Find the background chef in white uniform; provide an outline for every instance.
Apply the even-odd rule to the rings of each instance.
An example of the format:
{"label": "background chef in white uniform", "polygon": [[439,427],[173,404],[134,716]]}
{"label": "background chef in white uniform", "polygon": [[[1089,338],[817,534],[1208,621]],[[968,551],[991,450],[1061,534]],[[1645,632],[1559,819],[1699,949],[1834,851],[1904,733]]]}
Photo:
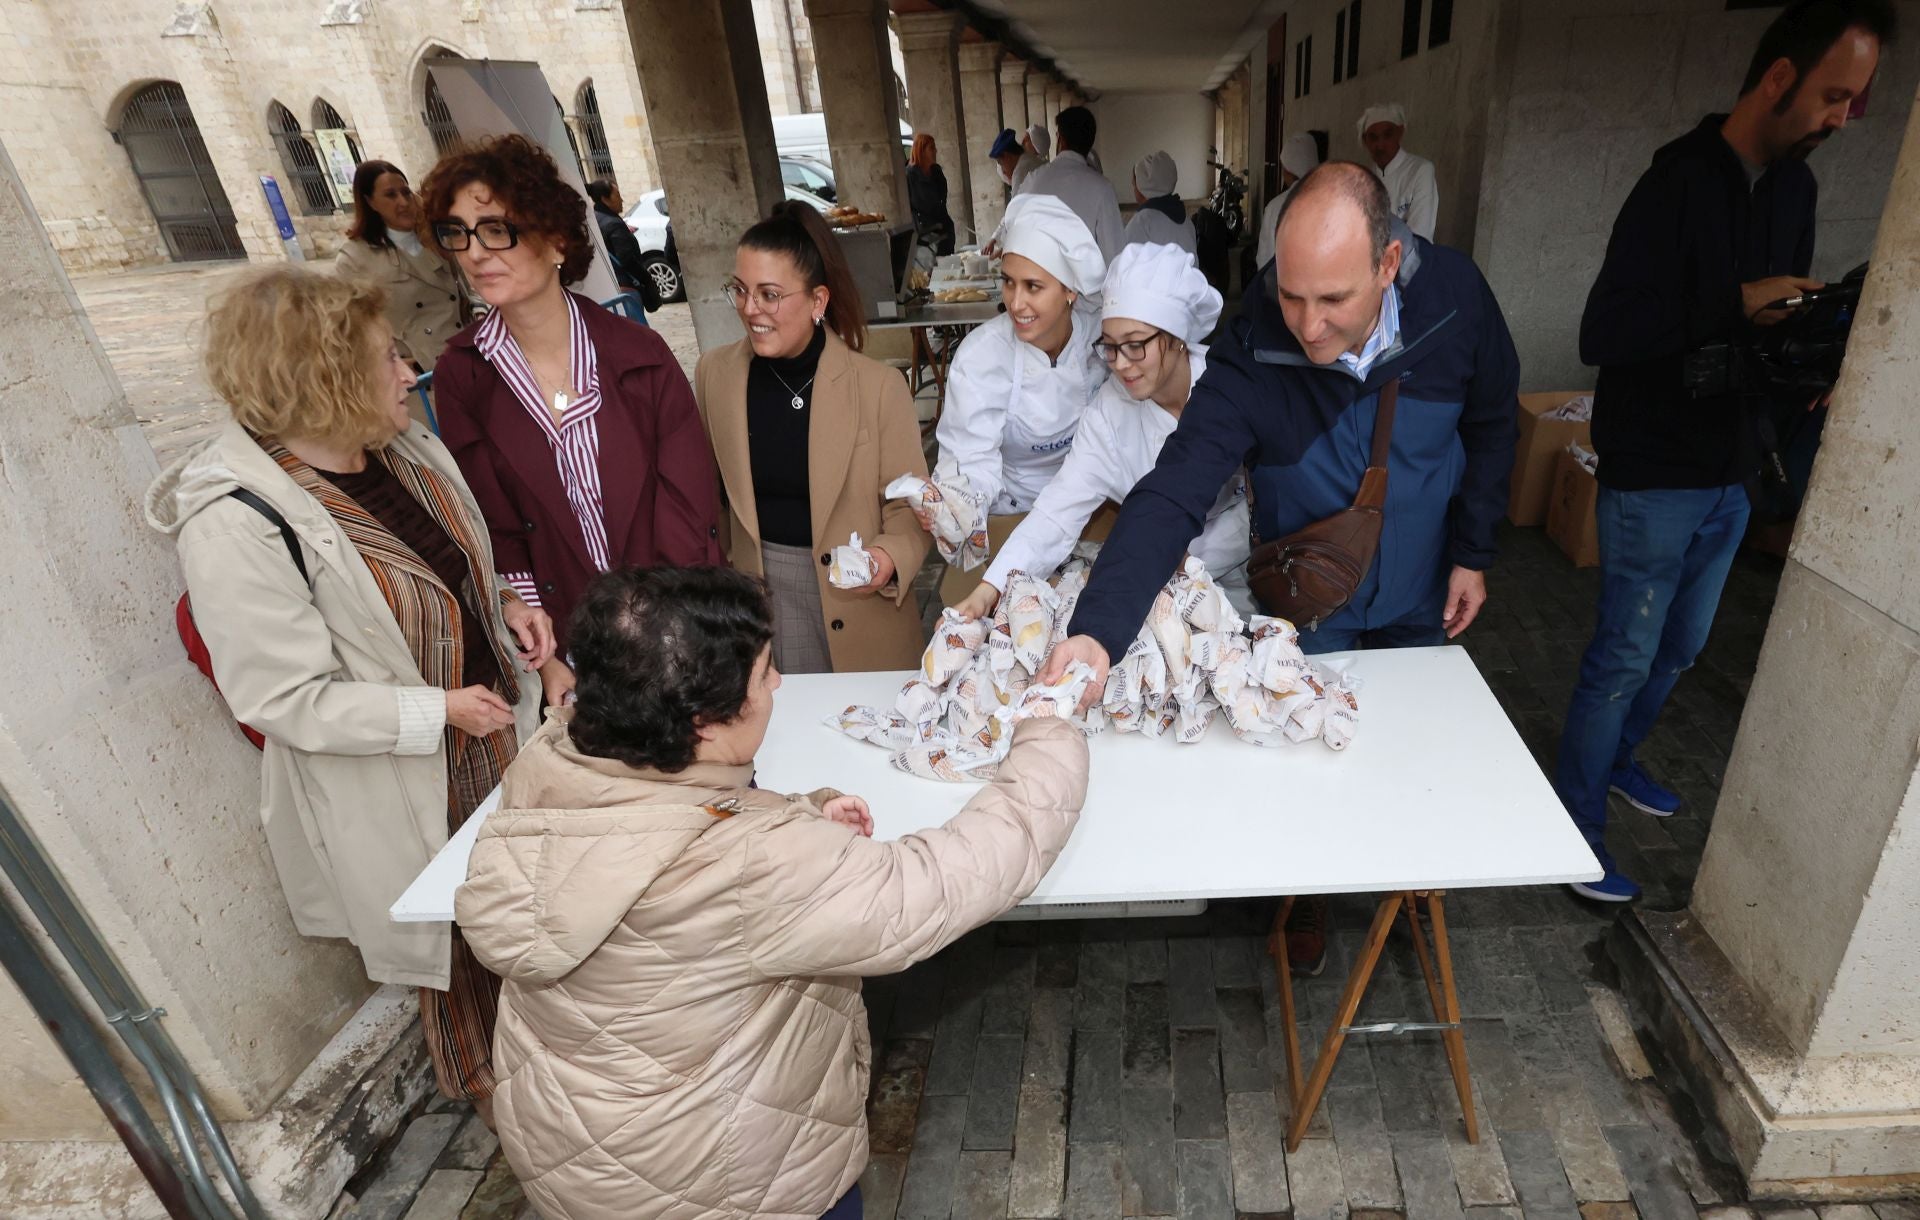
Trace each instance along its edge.
{"label": "background chef in white uniform", "polygon": [[1147,154],[1136,163],[1133,173],[1133,183],[1137,202],[1141,205],[1124,229],[1123,245],[1140,244],[1173,244],[1193,255],[1197,247],[1194,227],[1177,192],[1177,167],[1171,155],[1162,150]]}
{"label": "background chef in white uniform", "polygon": [[1048,130],[1043,124],[1036,122],[1028,126],[1021,140],[1022,153],[1012,172],[1010,185],[1015,194],[1020,191],[1027,177],[1035,170],[1046,164],[1048,160],[1049,136]]}
{"label": "background chef in white uniform", "polygon": [[[1115,258],[1103,288],[1101,339],[1094,346],[1112,372],[1082,419],[1066,461],[1004,544],[996,548],[983,582],[955,607],[971,619],[992,613],[1014,570],[1047,579],[1065,559],[1095,513],[1106,502],[1119,503],[1154,464],[1206,365],[1201,339],[1211,332],[1221,313],[1222,298],[1201,273],[1191,253],[1168,244],[1130,244]],[[1221,492],[1189,554],[1201,559],[1243,615],[1254,611],[1245,579],[1251,527],[1244,481],[1238,473]]]}
{"label": "background chef in white uniform", "polygon": [[1058,150],[1052,160],[1026,178],[1016,194],[1040,193],[1057,197],[1079,215],[1096,240],[1104,257],[1110,260],[1121,249],[1123,230],[1116,193],[1104,174],[1089,161],[1097,133],[1096,117],[1086,107],[1074,106],[1062,110],[1057,117]]}
{"label": "background chef in white uniform", "polygon": [[[961,474],[987,509],[990,547],[998,547],[1061,467],[1085,411],[1107,373],[1092,347],[1101,326],[1094,300],[1106,274],[1106,260],[1086,226],[1072,209],[1048,194],[1026,194],[1012,199],[1001,228],[1003,313],[971,332],[958,346],[948,372],[945,401],[936,432],[939,450],[933,480],[948,483]],[[944,603],[950,605],[973,590],[982,572],[951,569],[941,587]]]}
{"label": "background chef in white uniform", "polygon": [[1437,221],[1438,197],[1435,170],[1432,162],[1402,149],[1406,123],[1404,108],[1398,102],[1371,105],[1364,111],[1357,124],[1360,139],[1387,188],[1393,212],[1420,236],[1432,241]]}
{"label": "background chef in white uniform", "polygon": [[1299,131],[1288,137],[1283,143],[1279,155],[1281,170],[1280,190],[1266,205],[1262,213],[1256,251],[1256,267],[1263,267],[1274,258],[1275,236],[1281,208],[1287,196],[1300,179],[1321,163],[1318,142],[1310,131]]}

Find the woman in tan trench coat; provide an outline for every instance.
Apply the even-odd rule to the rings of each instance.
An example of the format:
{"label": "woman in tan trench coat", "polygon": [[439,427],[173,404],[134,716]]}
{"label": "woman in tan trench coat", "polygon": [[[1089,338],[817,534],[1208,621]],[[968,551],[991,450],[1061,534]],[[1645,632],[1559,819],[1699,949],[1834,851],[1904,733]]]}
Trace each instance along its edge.
{"label": "woman in tan trench coat", "polygon": [[[696,399],[717,459],[729,510],[727,549],[733,567],[766,577],[776,613],[775,665],[785,673],[840,672],[913,668],[925,647],[913,585],[931,541],[904,502],[883,500],[884,486],[904,473],[925,476],[927,468],[910,396],[901,373],[860,353],[865,331],[863,307],[835,239],[809,206],[783,203],[742,237],[728,290],[749,338],[704,355],[696,369]],[[872,579],[859,589],[831,585],[832,550],[857,533],[873,564]]]}
{"label": "woman in tan trench coat", "polygon": [[386,161],[361,162],[354,175],[355,220],[332,269],[338,277],[380,289],[386,294],[385,316],[409,361],[422,373],[432,371],[449,339],[465,325],[466,308],[453,264],[420,238],[421,207],[403,172]]}

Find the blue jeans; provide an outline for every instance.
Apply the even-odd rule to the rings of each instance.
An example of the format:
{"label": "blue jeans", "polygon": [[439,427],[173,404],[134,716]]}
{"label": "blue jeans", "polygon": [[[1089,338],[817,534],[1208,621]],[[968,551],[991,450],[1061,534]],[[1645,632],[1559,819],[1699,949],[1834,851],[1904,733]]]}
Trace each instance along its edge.
{"label": "blue jeans", "polygon": [[1691,666],[1705,643],[1751,507],[1745,489],[1737,484],[1726,488],[1623,491],[1600,487],[1596,509],[1602,582],[1595,633],[1585,653],[1563,731],[1554,783],[1557,794],[1604,866],[1613,867],[1604,845],[1610,775],[1647,736],[1682,672]]}
{"label": "blue jeans", "polygon": [[822,1220],[861,1220],[863,1213],[863,1200],[857,1182],[822,1218]]}

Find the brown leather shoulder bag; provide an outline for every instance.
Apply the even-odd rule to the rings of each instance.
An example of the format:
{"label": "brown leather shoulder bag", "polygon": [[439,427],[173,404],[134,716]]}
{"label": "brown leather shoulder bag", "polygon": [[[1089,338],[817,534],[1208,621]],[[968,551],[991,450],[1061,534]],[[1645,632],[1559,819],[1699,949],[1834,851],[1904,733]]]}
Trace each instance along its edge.
{"label": "brown leather shoulder bag", "polygon": [[1286,536],[1255,547],[1248,562],[1248,583],[1253,595],[1267,612],[1290,620],[1299,630],[1312,631],[1348,604],[1374,562],[1381,534],[1388,483],[1388,459],[1398,391],[1398,378],[1381,388],[1369,463],[1352,506]]}

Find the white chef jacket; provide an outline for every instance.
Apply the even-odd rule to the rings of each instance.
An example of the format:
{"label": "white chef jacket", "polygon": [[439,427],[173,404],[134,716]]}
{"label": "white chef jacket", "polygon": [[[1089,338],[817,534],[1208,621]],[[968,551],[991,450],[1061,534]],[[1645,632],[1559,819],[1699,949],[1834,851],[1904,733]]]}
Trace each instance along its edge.
{"label": "white chef jacket", "polygon": [[[1152,469],[1164,443],[1178,425],[1175,416],[1153,402],[1133,400],[1118,380],[1109,378],[1083,417],[1066,460],[989,565],[984,579],[1004,593],[1010,573],[1017,570],[1046,579],[1065,561],[1088,521],[1105,501],[1122,502],[1138,480]],[[1236,471],[1210,510],[1203,531],[1189,546],[1188,552],[1201,560],[1241,614],[1253,613],[1252,597],[1246,586],[1246,564],[1250,548],[1250,516],[1244,476]],[[1189,348],[1192,382],[1196,384],[1205,368],[1205,349],[1195,344]]]}
{"label": "white chef jacket", "polygon": [[1083,154],[1063,150],[1044,165],[1032,171],[1016,190],[1016,194],[1037,193],[1051,195],[1061,200],[1086,224],[1105,258],[1110,262],[1123,246],[1123,230],[1115,189],[1103,174],[1091,166]]}
{"label": "white chef jacket", "polygon": [[1383,171],[1376,170],[1386,185],[1393,212],[1417,235],[1432,241],[1437,221],[1438,199],[1435,169],[1431,162],[1402,148]]}
{"label": "white chef jacket", "polygon": [[1045,159],[1032,152],[1023,149],[1011,175],[1010,184],[1012,191],[1017,194],[1022,188],[1026,180],[1034,171],[1047,163]]}
{"label": "white chef jacket", "polygon": [[1190,254],[1197,254],[1197,244],[1194,226],[1190,218],[1176,222],[1162,212],[1142,206],[1129,220],[1123,234],[1123,245],[1140,243],[1153,244],[1170,244],[1178,246]]}
{"label": "white chef jacket", "polygon": [[1266,205],[1261,215],[1256,252],[1256,267],[1263,267],[1274,258],[1276,229],[1280,212],[1285,200],[1294,188],[1290,187],[1276,194]]}
{"label": "white chef jacket", "polygon": [[1106,368],[1091,346],[1099,334],[1100,318],[1089,308],[1075,308],[1071,336],[1055,363],[1041,350],[1017,338],[1011,318],[1003,313],[972,331],[961,343],[948,370],[944,406],[937,428],[938,460],[934,473],[935,481],[963,473],[994,516],[1027,512],[1066,458],[1084,413],[1106,376]]}

